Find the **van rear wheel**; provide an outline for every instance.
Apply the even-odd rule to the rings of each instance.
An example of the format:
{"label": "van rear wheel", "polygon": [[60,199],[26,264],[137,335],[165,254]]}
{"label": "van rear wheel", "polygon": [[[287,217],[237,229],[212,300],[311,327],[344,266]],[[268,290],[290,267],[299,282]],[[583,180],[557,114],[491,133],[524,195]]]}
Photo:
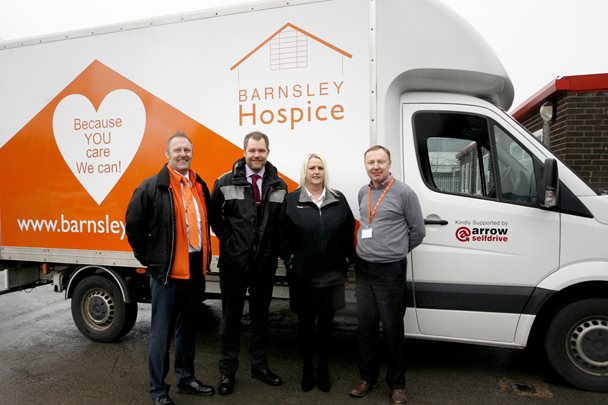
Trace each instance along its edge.
{"label": "van rear wheel", "polygon": [[556,372],[569,383],[581,389],[592,391],[608,392],[608,299],[600,298],[594,298],[576,301],[567,305],[561,309],[550,323],[546,333],[545,348],[549,362]]}
{"label": "van rear wheel", "polygon": [[115,340],[127,333],[133,325],[137,314],[137,306],[130,308],[129,315],[130,319],[127,319],[127,305],[123,300],[119,287],[111,281],[98,275],[94,275],[84,279],[75,287],[71,304],[71,309],[74,322],[81,333],[93,341],[104,342],[110,342]]}

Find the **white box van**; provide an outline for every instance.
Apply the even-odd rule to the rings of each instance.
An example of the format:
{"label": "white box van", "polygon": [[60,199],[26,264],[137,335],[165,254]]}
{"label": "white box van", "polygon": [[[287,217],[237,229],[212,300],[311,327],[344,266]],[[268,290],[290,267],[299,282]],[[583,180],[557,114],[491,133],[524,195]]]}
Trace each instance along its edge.
{"label": "white box van", "polygon": [[[333,185],[344,193],[357,213],[356,191],[367,181],[361,153],[372,144],[382,144],[393,150],[393,174],[411,185],[418,194],[427,226],[427,238],[411,255],[408,269],[409,303],[405,319],[407,337],[522,348],[536,339],[543,345],[553,367],[567,382],[584,389],[608,392],[608,197],[597,195],[505,112],[513,101],[513,85],[491,48],[465,21],[437,0],[298,0],[251,4],[4,43],[0,48],[0,261],[8,291],[50,282],[72,300],[73,319],[82,332],[95,341],[111,341],[129,332],[137,315],[137,303],[149,300],[145,271],[133,257],[124,234],[124,212],[134,187],[165,164],[164,141],[176,130],[186,131],[194,141],[194,169],[211,185],[241,154],[242,137],[254,128],[270,135],[270,157],[292,189],[296,186],[301,161],[307,153],[318,152],[327,157]],[[217,273],[209,275],[209,289],[217,292]],[[279,283],[274,295],[286,297],[286,288]]]}

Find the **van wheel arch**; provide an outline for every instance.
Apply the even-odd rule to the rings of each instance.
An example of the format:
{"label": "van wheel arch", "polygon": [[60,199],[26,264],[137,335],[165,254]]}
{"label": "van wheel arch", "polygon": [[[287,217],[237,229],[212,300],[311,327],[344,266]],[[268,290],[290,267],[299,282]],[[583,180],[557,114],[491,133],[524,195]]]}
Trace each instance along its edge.
{"label": "van wheel arch", "polygon": [[559,311],[566,306],[576,301],[589,298],[608,298],[608,282],[591,281],[572,285],[562,290],[556,292],[545,302],[537,313],[527,343],[527,347],[536,351],[544,352],[544,344],[547,331],[549,325]]}

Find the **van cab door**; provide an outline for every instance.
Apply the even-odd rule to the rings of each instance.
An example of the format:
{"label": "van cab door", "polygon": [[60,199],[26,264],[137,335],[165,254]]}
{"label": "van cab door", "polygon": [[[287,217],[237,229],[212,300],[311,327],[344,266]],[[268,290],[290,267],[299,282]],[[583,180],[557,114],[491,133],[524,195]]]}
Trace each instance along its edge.
{"label": "van cab door", "polygon": [[494,110],[474,105],[444,104],[406,104],[402,106],[404,179],[418,194],[426,224],[426,237],[422,245],[413,251],[411,257],[411,274],[419,334],[461,340],[508,343],[514,342],[517,325],[525,305],[539,281],[558,269],[560,220],[558,213],[542,208],[539,203],[543,158],[533,142],[521,136],[508,120]]}

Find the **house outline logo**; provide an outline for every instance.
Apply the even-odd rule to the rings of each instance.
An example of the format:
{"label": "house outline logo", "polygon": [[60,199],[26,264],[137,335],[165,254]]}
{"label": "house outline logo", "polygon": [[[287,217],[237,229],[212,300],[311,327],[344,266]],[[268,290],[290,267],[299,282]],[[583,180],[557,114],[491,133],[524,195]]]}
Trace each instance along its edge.
{"label": "house outline logo", "polygon": [[292,23],[287,22],[232,66],[230,67],[230,71],[237,69],[245,61],[265,46],[270,44],[271,48],[269,65],[271,70],[277,70],[309,67],[307,66],[308,56],[307,40],[311,39],[340,54],[344,57],[351,59],[353,55]]}
{"label": "house outline logo", "polygon": [[[352,54],[313,34],[291,23],[287,22],[230,67],[231,72],[236,70],[238,113],[238,126],[283,125],[292,131],[303,125],[320,125],[343,120],[347,113],[348,100],[343,96],[348,80],[345,76],[344,61],[353,58]],[[319,51],[335,55],[335,59],[320,56]],[[241,70],[244,62],[253,59],[247,69]],[[281,79],[277,81],[275,74],[280,71],[293,73],[278,75]],[[315,62],[309,64],[309,53]],[[259,53],[264,47],[269,52]],[[242,73],[247,76],[243,82]],[[295,71],[301,68],[305,71]]]}

